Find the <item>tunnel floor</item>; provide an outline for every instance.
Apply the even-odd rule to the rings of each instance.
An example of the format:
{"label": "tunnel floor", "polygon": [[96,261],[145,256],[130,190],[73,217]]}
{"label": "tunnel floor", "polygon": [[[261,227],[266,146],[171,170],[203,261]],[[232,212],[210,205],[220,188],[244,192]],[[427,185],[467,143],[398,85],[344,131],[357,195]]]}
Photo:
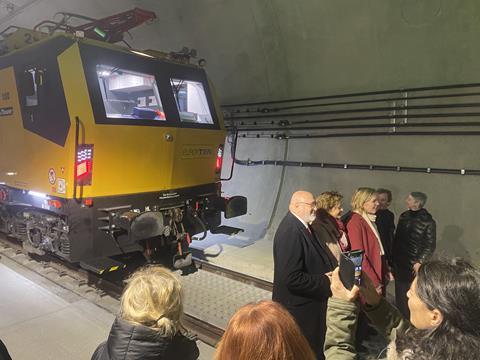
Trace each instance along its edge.
{"label": "tunnel floor", "polygon": [[240,234],[230,236],[209,234],[205,240],[197,241],[193,241],[191,245],[192,253],[197,257],[208,261],[214,264],[242,273],[273,282],[273,240],[266,238],[254,242],[250,241],[248,237]]}

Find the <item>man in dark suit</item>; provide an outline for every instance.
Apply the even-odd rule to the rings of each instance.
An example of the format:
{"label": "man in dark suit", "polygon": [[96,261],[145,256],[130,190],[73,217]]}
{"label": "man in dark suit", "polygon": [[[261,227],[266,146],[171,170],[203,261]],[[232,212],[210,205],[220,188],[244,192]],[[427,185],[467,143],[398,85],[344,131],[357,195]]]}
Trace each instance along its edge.
{"label": "man in dark suit", "polygon": [[308,226],[315,218],[316,207],[313,195],[305,191],[297,191],[292,196],[289,207],[289,211],[280,224],[275,235],[273,247],[274,255],[274,278],[272,299],[285,307],[295,319],[309,342],[318,359],[324,359],[323,348],[326,329],[326,317],[327,301],[331,294],[329,277],[325,274],[332,271],[336,267],[335,260],[329,256],[326,245],[316,239]]}
{"label": "man in dark suit", "polygon": [[395,230],[394,215],[388,208],[392,201],[392,193],[389,189],[380,188],[376,190],[377,196],[379,203],[379,209],[377,210],[375,223],[377,227],[380,237],[385,253],[386,258],[389,266],[393,268],[392,254],[392,250],[394,234]]}
{"label": "man in dark suit", "polygon": [[12,360],[4,343],[0,340],[0,360]]}

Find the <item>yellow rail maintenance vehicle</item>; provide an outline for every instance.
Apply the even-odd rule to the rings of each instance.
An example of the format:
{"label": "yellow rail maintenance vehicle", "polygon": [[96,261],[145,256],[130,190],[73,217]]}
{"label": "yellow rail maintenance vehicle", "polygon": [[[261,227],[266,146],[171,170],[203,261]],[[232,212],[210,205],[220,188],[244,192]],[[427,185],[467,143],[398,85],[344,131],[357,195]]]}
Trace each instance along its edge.
{"label": "yellow rail maintenance vehicle", "polygon": [[[192,261],[187,247],[193,235],[211,232],[232,233],[241,229],[221,226],[221,214],[228,218],[246,214],[246,197],[222,198],[220,176],[224,143],[226,134],[221,113],[204,70],[201,66],[190,64],[190,53],[164,53],[150,50],[140,51],[112,44],[123,40],[123,34],[129,29],[155,17],[154,13],[139,9],[130,11],[99,20],[65,13],[61,22],[45,21],[33,29],[10,27],[0,35],[0,231],[20,240],[30,252],[42,253],[49,252],[97,273],[109,272],[125,265],[114,256],[141,251],[148,259],[166,251],[174,251],[174,267],[188,266]],[[82,26],[70,26],[71,19],[84,21]]]}

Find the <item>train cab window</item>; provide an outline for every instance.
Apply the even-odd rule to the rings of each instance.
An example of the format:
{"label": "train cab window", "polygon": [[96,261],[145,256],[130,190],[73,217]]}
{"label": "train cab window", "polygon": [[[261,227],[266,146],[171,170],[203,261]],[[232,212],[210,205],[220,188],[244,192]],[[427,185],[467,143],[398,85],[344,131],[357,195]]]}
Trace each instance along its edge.
{"label": "train cab window", "polygon": [[141,73],[107,65],[97,65],[96,70],[107,118],[133,119],[165,121],[166,119],[158,89],[155,77],[154,75]]}
{"label": "train cab window", "polygon": [[181,121],[184,122],[199,124],[213,124],[213,120],[206,96],[205,90],[202,83],[194,81],[181,79],[171,79],[170,81],[173,90]]}

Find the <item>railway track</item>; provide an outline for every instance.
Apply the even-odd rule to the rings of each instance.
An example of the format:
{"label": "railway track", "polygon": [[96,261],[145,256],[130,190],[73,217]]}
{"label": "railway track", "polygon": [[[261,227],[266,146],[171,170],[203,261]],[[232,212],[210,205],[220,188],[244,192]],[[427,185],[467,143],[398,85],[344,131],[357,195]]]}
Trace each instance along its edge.
{"label": "railway track", "polygon": [[[8,239],[0,236],[0,255],[4,256],[60,286],[94,303],[98,306],[114,314],[118,313],[119,301],[123,288],[123,280],[129,273],[124,271],[123,276],[112,276],[112,278],[100,277],[77,266],[63,262],[59,259],[50,255],[37,255],[27,254],[20,243],[13,239]],[[184,326],[201,341],[211,346],[215,346],[223,334],[227,320],[237,308],[229,309],[224,316],[223,321],[209,321],[201,318],[204,311],[201,306],[189,312],[188,306],[185,306]],[[220,267],[199,259],[195,259],[196,266],[200,271],[224,278],[241,283],[245,286],[254,287],[270,292],[273,286],[270,282]]]}
{"label": "railway track", "polygon": [[271,292],[273,289],[273,283],[265,280],[231,270],[208,262],[197,258],[194,258],[196,266],[200,269],[206,271],[220,275],[255,287],[266,290]]}

